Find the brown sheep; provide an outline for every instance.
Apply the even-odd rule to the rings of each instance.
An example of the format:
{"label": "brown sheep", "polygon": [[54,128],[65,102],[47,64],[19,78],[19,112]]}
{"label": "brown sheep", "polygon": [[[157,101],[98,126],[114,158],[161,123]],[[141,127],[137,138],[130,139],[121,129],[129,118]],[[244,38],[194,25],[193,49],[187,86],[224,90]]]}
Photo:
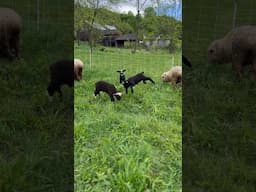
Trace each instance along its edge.
{"label": "brown sheep", "polygon": [[163,73],[161,77],[162,81],[165,82],[169,82],[173,85],[182,84],[182,67],[180,66],[176,66],[172,67],[169,71]]}
{"label": "brown sheep", "polygon": [[223,38],[219,39],[213,41],[208,48],[208,58],[211,63],[217,63],[222,64],[227,63],[231,63],[238,76],[241,78],[242,74],[242,69],[244,66],[249,64],[253,66],[254,77],[256,78],[256,26],[246,25],[248,26],[241,26],[234,29],[229,32]]}
{"label": "brown sheep", "polygon": [[82,78],[82,74],[84,66],[83,62],[79,59],[76,59],[75,57],[74,62],[74,80],[80,81]]}
{"label": "brown sheep", "polygon": [[7,8],[0,7],[0,54],[7,57],[11,58],[15,57],[19,58],[20,54],[20,36],[22,24],[22,22],[21,18],[14,10]]}
{"label": "brown sheep", "polygon": [[60,98],[62,98],[62,94],[61,87],[64,85],[68,85],[69,87],[73,87],[74,85],[74,80],[80,81],[82,79],[82,75],[83,65],[82,61],[78,59],[73,60],[69,59],[62,59],[64,60],[59,60],[54,63],[50,65],[50,82],[47,88],[47,93],[49,97],[49,100],[52,101],[52,97],[56,91],[57,92],[59,93]]}

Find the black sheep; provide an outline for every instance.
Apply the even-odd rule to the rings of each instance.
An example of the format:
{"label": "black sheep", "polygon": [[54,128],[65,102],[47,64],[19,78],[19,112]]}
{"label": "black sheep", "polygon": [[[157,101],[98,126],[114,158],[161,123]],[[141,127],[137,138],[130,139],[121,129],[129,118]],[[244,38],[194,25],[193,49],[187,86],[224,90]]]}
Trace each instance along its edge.
{"label": "black sheep", "polygon": [[192,65],[190,61],[183,55],[182,56],[182,63],[188,66],[188,67],[192,67]]}
{"label": "black sheep", "polygon": [[124,86],[126,90],[126,94],[128,93],[128,89],[130,86],[132,94],[134,91],[133,92],[133,87],[140,82],[141,82],[142,80],[145,85],[147,80],[148,80],[152,82],[154,85],[155,83],[150,77],[144,76],[144,72],[143,72],[136,74],[136,75],[129,78],[123,82],[123,86]]}
{"label": "black sheep", "polygon": [[69,87],[73,87],[74,85],[74,60],[59,60],[51,65],[50,68],[50,81],[49,85],[47,89],[50,100],[56,91],[57,92],[58,92],[60,96],[61,99],[62,97],[61,86],[64,85],[68,85]]}
{"label": "black sheep", "polygon": [[112,102],[114,102],[116,97],[117,100],[120,100],[122,95],[122,93],[117,91],[117,90],[114,85],[109,83],[105,81],[99,81],[95,83],[95,88],[94,95],[95,97],[100,94],[101,91],[107,93],[109,96]]}
{"label": "black sheep", "polygon": [[120,70],[116,71],[119,73],[120,84],[121,83],[125,82],[126,78],[125,77],[125,73],[126,69],[122,69],[124,70]]}

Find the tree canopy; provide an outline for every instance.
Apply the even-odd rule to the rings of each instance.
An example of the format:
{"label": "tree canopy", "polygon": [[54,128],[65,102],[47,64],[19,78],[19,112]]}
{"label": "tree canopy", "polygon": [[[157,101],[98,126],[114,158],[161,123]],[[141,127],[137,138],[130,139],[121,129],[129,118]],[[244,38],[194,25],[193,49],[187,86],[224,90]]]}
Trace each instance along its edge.
{"label": "tree canopy", "polygon": [[[144,16],[140,16],[140,35],[145,38],[152,39],[159,37],[168,39],[173,38],[181,39],[181,31],[182,26],[181,22],[172,17],[166,16],[157,16],[154,7],[147,7],[144,11]],[[113,25],[117,27],[121,33],[125,34],[128,33],[134,33],[136,30],[136,16],[130,10],[127,14],[114,12],[110,10],[103,6],[98,8],[99,9],[96,17],[95,18],[95,22],[105,25]],[[88,6],[80,6],[75,8],[75,30],[81,29],[82,24],[85,20],[90,21],[93,16],[93,8],[89,8]]]}

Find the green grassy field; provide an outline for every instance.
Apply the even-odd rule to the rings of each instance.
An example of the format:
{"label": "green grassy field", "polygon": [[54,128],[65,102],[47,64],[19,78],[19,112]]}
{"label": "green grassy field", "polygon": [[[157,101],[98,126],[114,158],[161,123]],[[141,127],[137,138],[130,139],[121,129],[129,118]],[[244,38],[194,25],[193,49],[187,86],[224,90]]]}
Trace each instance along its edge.
{"label": "green grassy field", "polygon": [[[218,191],[255,192],[256,175],[255,168],[255,153],[256,143],[255,114],[256,110],[255,105],[256,88],[248,69],[245,71],[243,80],[239,82],[230,64],[218,65],[212,65],[207,62],[207,48],[214,39],[222,36],[232,29],[233,5],[233,1],[221,1],[218,8],[218,1],[208,1],[198,0],[191,4],[187,0],[183,4],[184,8],[183,27],[183,52],[192,62],[193,68],[188,70],[187,66],[183,68],[183,161],[183,186],[184,191],[204,191],[213,192]],[[255,1],[243,1],[238,0],[236,25],[256,24],[254,12],[256,6]]]}
{"label": "green grassy field", "polygon": [[[146,54],[142,51],[132,55],[131,50],[108,48],[102,53],[97,47],[94,51],[93,62],[91,68],[89,62],[88,48],[84,45],[79,46],[75,45],[75,57],[81,59],[85,64],[84,79],[80,82],[76,82],[75,87],[75,190],[78,192],[97,192],[107,191],[134,192],[154,192],[164,191],[172,192],[181,191],[181,121],[181,99],[182,93],[180,89],[173,90],[170,85],[161,82],[160,77],[163,72],[168,69],[174,64],[181,64],[181,54],[179,53],[172,55],[163,52]],[[127,68],[126,78],[138,72],[144,71],[146,75],[150,76],[157,83],[154,85],[150,83],[145,84],[141,83],[135,87],[133,96],[130,92],[126,95],[123,87],[119,83],[119,74],[115,71],[123,68]],[[96,99],[93,97],[94,83],[99,80],[105,80],[115,84],[118,89],[124,93],[122,100],[112,103],[107,95],[103,93]]]}
{"label": "green grassy field", "polygon": [[69,4],[67,1],[59,6],[55,5],[53,1],[44,1],[41,5],[41,15],[40,30],[38,33],[36,22],[34,1],[9,1],[1,2],[1,6],[5,6],[13,8],[21,15],[23,22],[21,37],[21,59],[12,61],[4,58],[0,59],[0,124],[0,191],[5,192],[18,191],[22,192],[49,191],[70,191],[73,187],[72,183],[73,177],[73,89],[62,87],[65,94],[63,102],[59,102],[57,97],[53,103],[49,103],[46,96],[46,90],[49,80],[49,65],[56,60],[64,58],[73,58],[73,25],[59,22],[62,17],[72,18],[74,14],[69,12],[58,12],[56,8],[71,9],[73,2]]}

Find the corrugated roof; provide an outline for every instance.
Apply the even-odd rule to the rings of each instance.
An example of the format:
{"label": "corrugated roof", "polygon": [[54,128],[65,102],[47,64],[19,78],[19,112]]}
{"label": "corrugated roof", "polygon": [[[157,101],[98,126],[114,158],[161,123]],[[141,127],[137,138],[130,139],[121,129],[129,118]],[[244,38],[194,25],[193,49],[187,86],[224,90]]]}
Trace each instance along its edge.
{"label": "corrugated roof", "polygon": [[136,40],[139,38],[136,38],[136,34],[123,34],[125,35],[120,35],[120,36],[115,39],[117,40]]}
{"label": "corrugated roof", "polygon": [[115,26],[105,25],[105,28],[109,30],[117,30],[117,28]]}

